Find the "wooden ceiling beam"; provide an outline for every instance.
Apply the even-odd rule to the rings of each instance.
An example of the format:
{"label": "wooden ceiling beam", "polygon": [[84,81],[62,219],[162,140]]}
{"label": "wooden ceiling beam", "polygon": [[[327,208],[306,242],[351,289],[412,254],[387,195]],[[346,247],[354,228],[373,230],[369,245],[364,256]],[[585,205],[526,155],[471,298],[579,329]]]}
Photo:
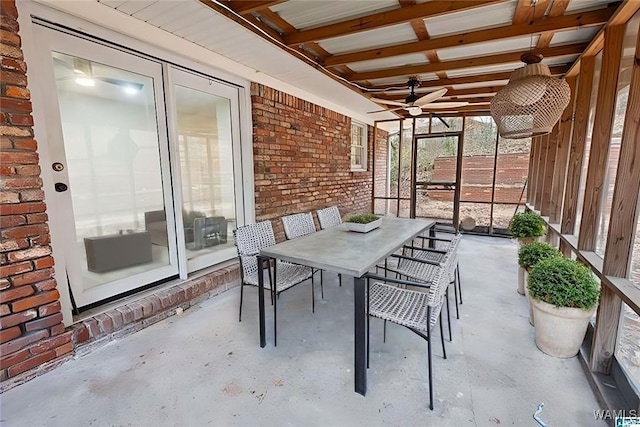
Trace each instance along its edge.
{"label": "wooden ceiling beam", "polygon": [[518,0],[512,21],[513,24],[520,24],[533,21],[544,16],[550,2],[550,0],[537,0],[534,7],[532,0]]}
{"label": "wooden ceiling beam", "polygon": [[[422,64],[410,66],[403,66],[358,73],[346,76],[351,81],[359,81],[370,80],[400,76],[405,76],[443,71],[455,69],[460,69],[516,62],[520,61],[520,57],[523,52],[512,52],[509,53],[467,58],[440,62],[436,63]],[[578,44],[564,45],[543,49],[536,49],[532,51],[537,54],[541,54],[545,58],[575,54],[580,54],[588,46],[587,42]]]}
{"label": "wooden ceiling beam", "polygon": [[461,34],[439,37],[416,42],[331,56],[325,60],[324,65],[331,66],[395,56],[431,50],[472,44],[529,35],[549,31],[564,30],[599,25],[608,21],[616,11],[616,7],[609,7],[603,9],[554,17],[545,18],[528,23],[474,31]]}
{"label": "wooden ceiling beam", "polygon": [[247,0],[232,0],[228,2],[228,6],[232,9],[237,13],[241,15],[248,15],[252,13],[257,11],[266,9],[271,6],[279,4],[284,2],[288,0],[273,0],[269,1]]}
{"label": "wooden ceiling beam", "polygon": [[[640,8],[640,1],[636,0],[625,0],[617,9],[613,16],[608,21],[605,27],[619,25],[626,23]],[[566,75],[568,77],[572,77],[578,75],[580,66],[580,62],[583,57],[587,57],[594,56],[604,48],[604,34],[605,28],[602,28],[592,40],[587,48],[575,62]]]}
{"label": "wooden ceiling beam", "polygon": [[[420,87],[416,89],[416,93],[420,93],[422,88],[443,87],[448,86],[482,82],[508,80],[512,74],[511,70],[506,72],[490,73],[462,77],[425,81],[421,82]],[[561,75],[569,71],[570,65],[559,65],[550,67],[551,75]],[[398,84],[370,86],[367,88],[372,91],[381,91],[392,88],[396,88],[400,85]],[[377,97],[377,94],[372,94]],[[407,88],[406,92],[409,92]]]}
{"label": "wooden ceiling beam", "polygon": [[409,7],[404,7],[384,12],[377,13],[324,26],[307,30],[298,31],[289,35],[285,38],[287,45],[293,45],[332,38],[403,23],[416,19],[423,19],[427,18],[502,2],[506,0],[459,0],[457,1],[432,1],[419,4]]}
{"label": "wooden ceiling beam", "polygon": [[[564,14],[569,4],[570,0],[554,0],[548,16],[552,17],[559,16]],[[555,32],[550,31],[540,34],[536,48],[544,48],[549,46],[555,33]]]}

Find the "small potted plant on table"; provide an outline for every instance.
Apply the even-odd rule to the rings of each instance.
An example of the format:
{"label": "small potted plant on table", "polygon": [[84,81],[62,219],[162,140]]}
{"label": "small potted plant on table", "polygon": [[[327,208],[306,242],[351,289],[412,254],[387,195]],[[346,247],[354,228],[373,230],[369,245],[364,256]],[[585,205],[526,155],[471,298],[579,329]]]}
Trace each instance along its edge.
{"label": "small potted plant on table", "polygon": [[[515,214],[510,221],[509,226],[509,230],[513,238],[517,239],[521,246],[534,241],[539,237],[545,234],[546,228],[544,221],[540,215],[530,211]],[[517,289],[520,294],[524,296],[524,279],[524,269],[520,267],[518,277],[518,285]]]}
{"label": "small potted plant on table", "polygon": [[379,216],[369,213],[360,213],[347,216],[344,221],[345,225],[348,230],[357,232],[366,233],[380,226],[382,220]]}
{"label": "small potted plant on table", "polygon": [[562,257],[555,257],[543,260],[534,266],[529,276],[528,288],[533,307],[536,326],[535,331],[535,339],[537,347],[545,353],[557,357],[566,358],[575,356],[578,352],[586,331],[589,321],[593,314],[599,298],[600,289],[597,282],[588,268],[573,260]]}
{"label": "small potted plant on table", "polygon": [[528,280],[528,275],[535,265],[542,260],[562,256],[561,252],[559,250],[545,242],[531,242],[521,246],[518,255],[518,261],[521,268],[524,272],[524,279],[522,283],[522,288],[519,287],[518,292],[526,295],[529,302],[529,321],[531,325],[534,325],[533,309],[530,301],[526,284]]}

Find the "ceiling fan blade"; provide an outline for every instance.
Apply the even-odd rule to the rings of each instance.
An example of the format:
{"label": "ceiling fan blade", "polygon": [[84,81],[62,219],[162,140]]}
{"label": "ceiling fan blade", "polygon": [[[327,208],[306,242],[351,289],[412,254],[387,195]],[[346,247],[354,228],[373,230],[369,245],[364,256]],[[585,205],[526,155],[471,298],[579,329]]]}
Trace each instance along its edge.
{"label": "ceiling fan blade", "polygon": [[397,106],[401,106],[404,107],[408,106],[408,104],[396,101],[382,99],[376,98],[369,98],[373,101],[379,103]]}
{"label": "ceiling fan blade", "polygon": [[443,88],[436,91],[430,93],[416,100],[414,104],[418,106],[424,106],[422,105],[428,104],[440,98],[446,94],[447,90],[446,88]]}
{"label": "ceiling fan blade", "polygon": [[469,105],[469,102],[434,102],[436,103],[425,104],[427,105],[422,105],[421,108],[426,109],[442,109],[455,108],[463,106]]}
{"label": "ceiling fan blade", "polygon": [[372,111],[366,113],[369,114],[384,112],[391,112],[404,109],[406,107],[399,107],[397,108],[387,109]]}

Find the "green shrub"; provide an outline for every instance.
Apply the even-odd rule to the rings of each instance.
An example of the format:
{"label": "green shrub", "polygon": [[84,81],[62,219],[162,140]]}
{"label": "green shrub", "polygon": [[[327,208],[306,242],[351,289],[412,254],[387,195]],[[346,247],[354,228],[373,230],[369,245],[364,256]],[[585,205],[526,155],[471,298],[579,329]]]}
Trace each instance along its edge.
{"label": "green shrub", "polygon": [[546,231],[546,226],[541,216],[532,212],[522,212],[514,215],[510,221],[509,226],[509,230],[514,238],[538,237],[544,235]]}
{"label": "green shrub", "polygon": [[347,222],[365,224],[372,222],[380,218],[376,215],[369,213],[361,213],[357,214],[353,214],[346,217],[344,221]]}
{"label": "green shrub", "polygon": [[528,283],[529,294],[534,298],[548,303],[558,307],[567,307],[580,308],[586,310],[593,308],[598,301],[600,292],[598,284],[590,270],[576,261],[562,257],[553,257],[541,261],[534,266],[529,276]]}
{"label": "green shrub", "polygon": [[520,266],[525,269],[529,269],[536,265],[540,261],[544,259],[562,256],[560,251],[547,243],[541,242],[534,242],[523,245],[518,252],[518,261]]}

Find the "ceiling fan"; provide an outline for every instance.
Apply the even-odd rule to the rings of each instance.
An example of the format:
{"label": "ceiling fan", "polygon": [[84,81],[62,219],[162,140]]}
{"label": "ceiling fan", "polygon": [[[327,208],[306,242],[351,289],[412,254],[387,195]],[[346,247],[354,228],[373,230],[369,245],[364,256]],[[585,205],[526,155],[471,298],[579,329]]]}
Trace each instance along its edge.
{"label": "ceiling fan", "polygon": [[410,115],[417,116],[423,113],[423,109],[440,109],[455,108],[470,104],[467,102],[433,102],[446,95],[447,89],[443,88],[425,95],[421,97],[415,93],[415,89],[420,86],[420,82],[415,76],[411,76],[407,84],[410,90],[410,94],[405,99],[405,103],[395,101],[377,98],[371,98],[372,101],[398,107],[396,108],[390,108],[368,112],[368,114],[389,111],[395,111],[404,109],[408,111]]}

